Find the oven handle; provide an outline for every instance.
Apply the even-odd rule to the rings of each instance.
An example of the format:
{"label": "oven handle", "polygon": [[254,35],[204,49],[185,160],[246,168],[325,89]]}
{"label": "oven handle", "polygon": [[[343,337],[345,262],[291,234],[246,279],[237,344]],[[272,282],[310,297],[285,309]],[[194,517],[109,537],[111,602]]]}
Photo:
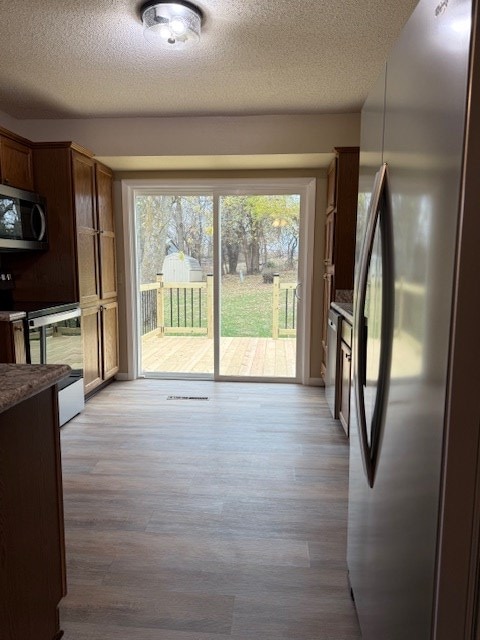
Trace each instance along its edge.
{"label": "oven handle", "polygon": [[30,319],[28,324],[30,328],[36,328],[49,325],[66,320],[72,319],[81,316],[81,309],[75,309],[63,312],[49,314],[49,315],[36,318]]}

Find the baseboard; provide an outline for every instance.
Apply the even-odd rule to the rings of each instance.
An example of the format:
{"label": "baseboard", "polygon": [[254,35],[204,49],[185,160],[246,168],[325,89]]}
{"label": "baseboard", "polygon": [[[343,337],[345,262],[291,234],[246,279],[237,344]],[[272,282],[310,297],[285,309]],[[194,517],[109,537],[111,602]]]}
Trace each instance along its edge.
{"label": "baseboard", "polygon": [[[313,386],[324,387],[324,382],[323,378],[308,377],[306,381],[306,386]],[[133,379],[126,373],[117,373],[114,378],[118,381],[128,381]]]}
{"label": "baseboard", "polygon": [[308,377],[307,385],[310,386],[314,386],[325,387],[323,378],[316,378],[310,377],[309,379]]}
{"label": "baseboard", "polygon": [[115,375],[115,379],[119,381],[127,381],[133,379],[126,373],[118,373]]}
{"label": "baseboard", "polygon": [[114,376],[105,381],[101,383],[101,384],[85,395],[85,402],[86,402],[115,381],[115,380]]}

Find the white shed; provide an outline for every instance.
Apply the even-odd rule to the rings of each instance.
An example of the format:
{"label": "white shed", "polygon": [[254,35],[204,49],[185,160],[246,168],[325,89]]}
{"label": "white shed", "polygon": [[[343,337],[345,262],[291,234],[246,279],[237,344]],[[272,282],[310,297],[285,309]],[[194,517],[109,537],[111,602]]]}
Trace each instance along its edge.
{"label": "white shed", "polygon": [[197,259],[186,255],[180,252],[167,255],[164,260],[162,269],[163,269],[164,282],[199,282],[203,281],[203,273],[200,265]]}

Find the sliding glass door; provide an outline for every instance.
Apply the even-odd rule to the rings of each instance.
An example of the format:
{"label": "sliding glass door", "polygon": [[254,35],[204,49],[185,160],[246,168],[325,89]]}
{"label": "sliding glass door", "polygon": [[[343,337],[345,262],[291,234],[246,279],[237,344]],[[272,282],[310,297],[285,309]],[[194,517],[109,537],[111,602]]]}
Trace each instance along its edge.
{"label": "sliding glass door", "polygon": [[145,376],[158,374],[214,375],[213,281],[214,242],[213,233],[213,198],[211,194],[170,192],[137,194],[135,201],[137,253],[137,269],[139,324],[138,328],[140,373]]}
{"label": "sliding glass door", "polygon": [[220,258],[219,281],[219,375],[231,377],[280,378],[296,378],[296,355],[299,281],[298,272],[298,262],[300,218],[300,196],[296,194],[244,194],[240,195],[223,195],[219,197]]}
{"label": "sliding glass door", "polygon": [[293,380],[297,379],[298,345],[305,311],[301,293],[304,287],[300,276],[302,233],[303,190],[287,189],[278,181],[277,187],[246,184],[233,188],[228,184],[209,188],[198,183],[194,186],[164,186],[158,183],[152,187],[135,190],[136,295],[139,375],[152,377],[189,377],[276,380]]}

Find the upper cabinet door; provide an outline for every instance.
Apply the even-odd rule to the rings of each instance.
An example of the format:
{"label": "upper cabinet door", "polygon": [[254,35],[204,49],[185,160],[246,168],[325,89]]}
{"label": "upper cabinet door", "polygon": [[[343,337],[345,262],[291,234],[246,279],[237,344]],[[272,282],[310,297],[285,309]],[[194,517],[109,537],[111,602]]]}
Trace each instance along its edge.
{"label": "upper cabinet door", "polygon": [[1,182],[7,185],[31,191],[34,191],[32,156],[32,150],[27,146],[18,142],[2,136],[0,139],[0,166]]}
{"label": "upper cabinet door", "polygon": [[112,189],[113,175],[110,169],[96,162],[95,169],[98,221],[99,229],[107,233],[114,233],[115,229],[114,222]]}
{"label": "upper cabinet door", "polygon": [[335,217],[335,211],[331,210],[326,216],[325,227],[325,237],[324,260],[324,264],[327,271],[333,264],[333,255],[334,239]]}
{"label": "upper cabinet door", "polygon": [[100,271],[100,294],[102,299],[112,298],[117,295],[116,270],[115,237],[115,232],[112,189],[112,172],[106,167],[98,163],[95,164],[96,197],[99,233]]}
{"label": "upper cabinet door", "polygon": [[89,158],[73,151],[72,158],[72,167],[76,223],[77,227],[77,246],[78,274],[80,297],[80,304],[85,305],[92,304],[99,301],[98,233],[95,198],[95,181],[94,162]]}
{"label": "upper cabinet door", "polygon": [[335,208],[336,202],[336,187],[337,165],[337,158],[335,157],[330,164],[327,174],[327,212],[328,212]]}
{"label": "upper cabinet door", "polygon": [[75,209],[77,229],[81,227],[98,230],[96,215],[95,189],[94,163],[91,159],[76,152],[72,152],[72,159]]}

